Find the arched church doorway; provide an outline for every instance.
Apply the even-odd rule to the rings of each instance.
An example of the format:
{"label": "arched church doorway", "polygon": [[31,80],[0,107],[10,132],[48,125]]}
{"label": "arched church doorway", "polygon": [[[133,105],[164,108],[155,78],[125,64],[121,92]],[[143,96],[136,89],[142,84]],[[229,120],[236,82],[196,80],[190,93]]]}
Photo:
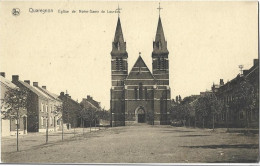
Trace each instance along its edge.
{"label": "arched church doorway", "polygon": [[141,106],[137,108],[136,108],[135,112],[136,118],[136,122],[139,123],[145,123],[146,121],[145,111],[143,107]]}

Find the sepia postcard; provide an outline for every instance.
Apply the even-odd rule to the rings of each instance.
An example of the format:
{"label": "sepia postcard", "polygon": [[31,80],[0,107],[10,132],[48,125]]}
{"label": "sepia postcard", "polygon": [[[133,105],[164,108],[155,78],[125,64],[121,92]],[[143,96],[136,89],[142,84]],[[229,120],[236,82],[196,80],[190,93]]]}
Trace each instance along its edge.
{"label": "sepia postcard", "polygon": [[236,164],[240,163],[255,165],[259,164],[259,7],[258,1],[62,1],[24,1],[0,1],[0,79],[1,132],[1,162],[5,164],[154,164],[197,164],[208,163]]}

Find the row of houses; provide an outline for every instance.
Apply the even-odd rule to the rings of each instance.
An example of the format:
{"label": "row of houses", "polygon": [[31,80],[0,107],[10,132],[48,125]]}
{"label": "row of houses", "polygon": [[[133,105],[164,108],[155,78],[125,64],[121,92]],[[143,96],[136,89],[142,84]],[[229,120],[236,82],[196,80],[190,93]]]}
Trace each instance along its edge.
{"label": "row of houses", "polygon": [[[58,95],[49,91],[46,86],[39,86],[39,82],[30,82],[30,80],[20,80],[18,75],[12,75],[12,81],[5,78],[5,73],[1,71],[0,75],[1,81],[1,112],[7,111],[7,109],[14,109],[9,107],[6,109],[4,101],[6,95],[9,90],[18,88],[26,90],[27,94],[27,103],[26,107],[19,116],[19,121],[11,117],[5,117],[5,115],[1,114],[1,132],[2,136],[17,135],[17,127],[20,135],[25,134],[28,132],[45,132],[46,130],[55,132],[55,131],[61,130],[63,124],[65,129],[69,129],[72,127],[80,127],[79,118],[80,120],[79,114],[82,109],[82,105],[77,101],[73,100],[70,95],[63,92]],[[92,107],[96,107],[93,104],[98,103],[89,96],[87,101],[83,100],[85,102],[92,103]]]}
{"label": "row of houses", "polygon": [[220,79],[220,83],[217,85],[213,84],[211,90],[216,96],[226,107],[226,111],[221,114],[219,119],[218,124],[223,126],[224,124],[228,123],[229,126],[234,127],[247,127],[245,126],[254,127],[258,127],[259,123],[259,65],[259,59],[254,59],[252,67],[248,70],[244,70],[234,78],[226,83],[224,83],[223,79]]}
{"label": "row of houses", "polygon": [[194,95],[186,97],[180,102],[172,101],[172,119],[179,119],[183,120],[188,121],[190,125],[201,127],[241,127],[248,127],[259,128],[259,59],[254,59],[252,67],[248,70],[244,70],[233,79],[224,83],[224,79],[220,79],[219,84],[213,84],[210,90],[202,92],[198,95]]}

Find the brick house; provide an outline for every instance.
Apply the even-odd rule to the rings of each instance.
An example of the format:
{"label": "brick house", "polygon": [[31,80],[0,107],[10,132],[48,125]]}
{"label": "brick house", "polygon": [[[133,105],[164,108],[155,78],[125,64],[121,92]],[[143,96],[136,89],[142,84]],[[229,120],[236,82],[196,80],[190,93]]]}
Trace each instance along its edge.
{"label": "brick house", "polygon": [[111,66],[112,82],[110,102],[111,120],[111,125],[114,126],[130,125],[136,123],[159,124],[163,125],[165,124],[169,124],[169,114],[170,100],[169,73],[169,64],[167,44],[165,38],[161,21],[160,16],[159,18],[156,35],[153,43],[152,62],[152,74],[140,55],[128,75],[128,54],[126,50],[126,43],[124,40],[120,21],[119,17],[118,20],[114,40],[112,43],[111,60]]}
{"label": "brick house", "polygon": [[[258,59],[255,59],[254,62],[253,66],[249,69],[247,70],[243,70],[243,74],[242,75],[240,74],[236,77],[230,81],[225,84],[221,78],[219,86],[213,85],[212,87],[212,91],[217,95],[218,99],[222,101],[226,107],[226,110],[220,114],[217,120],[218,125],[222,126],[228,123],[229,126],[234,127],[243,127],[247,126],[247,120],[249,120],[250,126],[253,127],[258,127],[259,116],[259,63]],[[257,102],[253,109],[249,111],[248,112],[247,107],[248,106],[243,103],[239,102],[241,103],[234,102],[237,98],[242,97],[240,96],[242,95],[238,96],[243,90],[240,85],[243,80],[247,79],[245,80],[247,80],[249,84],[253,87],[254,96]]]}
{"label": "brick house", "polygon": [[[94,100],[93,99],[92,97],[88,95],[87,98],[83,98],[81,102],[80,101],[81,108],[85,108],[86,111],[100,111],[101,109],[100,104],[101,103]],[[90,125],[90,118],[92,122],[91,123],[92,126],[94,126],[94,117],[87,117],[84,121],[84,125],[85,127],[89,127]],[[89,116],[93,116],[93,113],[91,112],[87,112],[89,113],[85,113]],[[96,123],[99,123],[97,120]]]}
{"label": "brick house", "polygon": [[[9,117],[8,118],[1,114],[1,136],[5,136],[16,135],[17,133],[17,120],[13,118]],[[1,92],[0,101],[5,98],[5,95],[8,90],[18,88],[17,86],[7,79],[5,78],[5,74],[6,73],[2,72],[0,74],[0,88]],[[18,111],[21,113],[20,117],[18,121],[18,129],[19,135],[22,135],[27,134],[27,110],[25,109]],[[1,102],[1,108],[0,106],[1,112],[6,110],[7,109],[13,109],[11,108],[5,108],[5,104]]]}
{"label": "brick house", "polygon": [[[24,88],[28,90],[29,94],[27,100],[28,100],[27,104],[28,104],[27,108],[28,124],[28,132],[45,132],[47,127],[47,123],[51,116],[52,118],[53,116],[50,111],[50,105],[54,104],[53,103],[53,100],[47,95],[42,92],[38,89],[36,87],[38,86],[38,82],[34,82],[32,87],[30,84],[30,81],[28,80],[23,81],[19,80],[19,76],[17,75],[13,75],[12,78],[12,83],[21,88]],[[49,128],[50,132],[51,131],[55,129]]]}
{"label": "brick house", "polygon": [[62,114],[63,120],[64,125],[66,123],[69,130],[69,126],[71,125],[71,127],[79,127],[80,125],[80,121],[79,114],[81,110],[81,106],[80,105],[77,101],[73,100],[69,94],[64,94],[64,92],[61,92],[59,97],[58,95],[58,97],[63,103],[63,110]]}
{"label": "brick house", "polygon": [[35,88],[36,88],[45,94],[49,96],[50,100],[49,101],[49,121],[49,130],[52,130],[57,131],[60,127],[61,124],[60,121],[62,118],[62,111],[61,113],[62,101],[57,97],[59,96],[47,90],[47,87],[45,86],[39,87],[41,86],[35,86]]}

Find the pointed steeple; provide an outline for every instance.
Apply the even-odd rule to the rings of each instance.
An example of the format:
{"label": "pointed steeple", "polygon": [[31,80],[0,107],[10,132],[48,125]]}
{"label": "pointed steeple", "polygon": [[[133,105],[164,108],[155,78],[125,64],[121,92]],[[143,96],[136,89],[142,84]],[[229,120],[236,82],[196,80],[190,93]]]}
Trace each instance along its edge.
{"label": "pointed steeple", "polygon": [[167,47],[167,41],[165,39],[163,28],[160,16],[159,17],[158,24],[156,33],[155,40],[153,44],[153,47],[154,51],[159,52],[166,52],[164,53],[168,52]]}
{"label": "pointed steeple", "polygon": [[112,51],[118,52],[119,50],[119,52],[126,51],[126,43],[124,41],[122,29],[121,24],[120,17],[118,17],[117,25],[115,33],[114,40],[112,44],[113,44],[112,47]]}
{"label": "pointed steeple", "polygon": [[115,33],[114,42],[124,42],[123,34],[122,30],[121,25],[120,17],[118,17],[117,25]]}

